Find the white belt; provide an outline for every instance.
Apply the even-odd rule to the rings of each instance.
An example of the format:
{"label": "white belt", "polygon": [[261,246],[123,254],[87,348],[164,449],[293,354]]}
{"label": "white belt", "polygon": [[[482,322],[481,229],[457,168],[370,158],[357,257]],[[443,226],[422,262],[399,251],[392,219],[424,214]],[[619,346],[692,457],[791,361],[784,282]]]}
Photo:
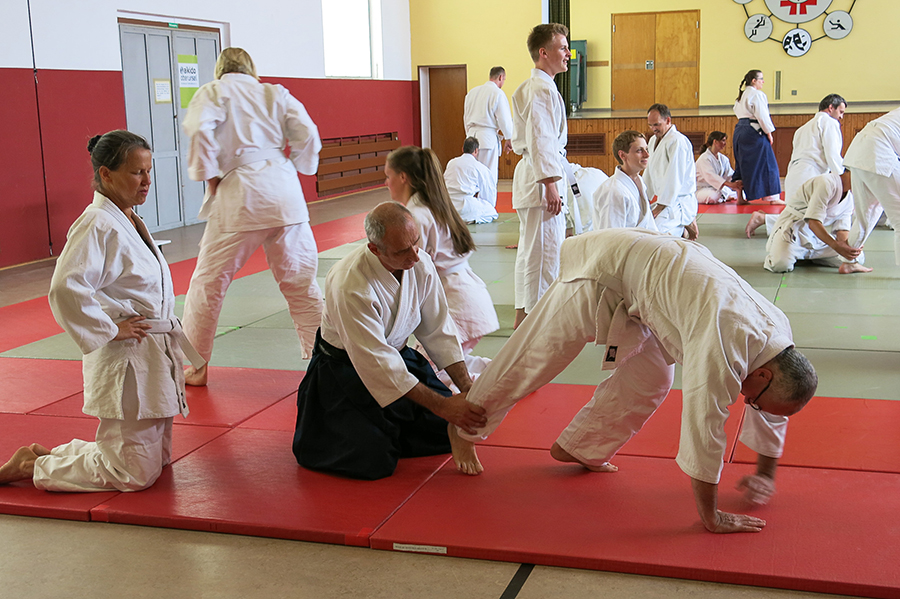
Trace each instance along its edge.
{"label": "white belt", "polygon": [[178,318],[173,317],[169,319],[146,319],[142,322],[150,325],[151,328],[145,331],[150,334],[166,334],[170,335],[194,367],[198,369],[206,364],[206,360],[202,358],[184,334],[181,323]]}
{"label": "white belt", "polygon": [[567,177],[567,181],[573,193],[574,199],[570,208],[573,220],[574,234],[579,235],[583,232],[583,228],[578,201],[581,195],[577,182],[575,178],[573,168],[564,155],[562,155],[563,162]]}
{"label": "white belt", "polygon": [[239,156],[235,156],[221,167],[223,178],[232,171],[242,166],[256,162],[272,159],[285,159],[284,150],[271,147],[270,149],[265,149],[247,152]]}
{"label": "white belt", "polygon": [[447,268],[440,271],[440,275],[444,277],[466,270],[469,266],[468,259],[466,259],[461,262],[453,266]]}

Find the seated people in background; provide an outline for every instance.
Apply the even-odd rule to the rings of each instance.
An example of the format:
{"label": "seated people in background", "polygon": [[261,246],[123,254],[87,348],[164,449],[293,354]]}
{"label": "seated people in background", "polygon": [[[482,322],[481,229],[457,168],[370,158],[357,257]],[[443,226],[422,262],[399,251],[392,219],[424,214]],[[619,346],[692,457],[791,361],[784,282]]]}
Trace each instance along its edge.
{"label": "seated people in background", "polygon": [[[579,234],[593,230],[592,215],[593,196],[599,186],[609,178],[601,169],[590,167],[583,167],[576,163],[570,163],[571,168],[580,193],[580,197],[576,197],[570,185],[566,185],[568,213],[566,217],[567,233],[570,229],[574,234]],[[576,206],[582,230],[579,231],[574,218]]]}
{"label": "seated people in background", "polygon": [[646,187],[639,173],[646,168],[649,155],[644,135],[636,131],[630,130],[619,134],[613,142],[612,150],[618,164],[613,175],[600,185],[593,195],[593,230],[630,227],[638,227],[656,230],[656,225],[650,206]]}
{"label": "seated people in background", "polygon": [[697,239],[699,235],[696,219],[698,211],[696,192],[696,170],[692,145],[689,139],[672,124],[670,111],[665,104],[654,104],[648,111],[648,124],[654,135],[649,142],[648,147],[650,154],[649,160],[643,176],[646,184],[658,230],[662,233],[685,237],[691,240]]}
{"label": "seated people in background", "polygon": [[331,268],[325,283],[325,306],[313,356],[298,391],[298,413],[292,449],[300,466],[355,478],[373,480],[392,475],[400,458],[441,454],[449,451],[448,421],[469,431],[484,423],[481,409],[470,405],[463,395],[453,395],[437,378],[427,360],[406,344],[413,333],[439,367],[444,368],[456,386],[465,393],[472,386],[438,275],[428,254],[419,249],[419,228],[404,205],[388,201],[377,206],[365,218],[368,245],[361,245]]}
{"label": "seated people in background", "polygon": [[462,155],[449,161],[443,175],[444,181],[451,200],[463,221],[468,223],[485,224],[498,218],[496,207],[497,192],[493,177],[487,168],[477,160],[480,151],[478,139],[469,136],[464,142]]}
{"label": "seated people in background", "polygon": [[819,112],[809,121],[795,131],[791,158],[784,181],[785,200],[789,203],[792,195],[798,192],[800,187],[811,178],[830,172],[840,175],[844,172],[842,155],[843,143],[841,124],[847,102],[838,94],[829,94],[819,104]]}
{"label": "seated people in background", "polygon": [[[773,272],[791,272],[797,260],[817,260],[828,266],[839,266],[840,274],[849,274],[853,272],[868,272],[872,270],[863,266],[864,259],[862,248],[854,248],[848,244],[853,206],[853,196],[849,189],[849,174],[842,176],[831,172],[811,178],[798,191],[788,197],[786,206],[780,215],[767,215],[761,211],[754,212],[746,228],[748,239],[760,225],[766,224],[768,233],[767,254],[763,268]],[[854,262],[840,262],[839,255]]]}
{"label": "seated people in background", "polygon": [[728,136],[722,131],[714,131],[709,134],[705,144],[700,148],[700,155],[696,161],[697,183],[697,189],[696,194],[698,203],[707,204],[715,204],[737,199],[737,194],[741,186],[740,182],[732,182],[731,178],[734,172],[728,158],[724,153]]}
{"label": "seated people in background", "polygon": [[552,380],[579,354],[587,342],[607,345],[601,369],[615,371],[597,387],[592,399],[574,418],[549,451],[558,461],[579,463],[592,471],[613,472],[618,469],[608,462],[643,425],[666,397],[674,381],[675,361],[682,364],[683,406],[680,447],[675,462],[691,479],[696,503],[703,524],[712,532],[746,532],[762,530],[765,520],[717,510],[717,489],[727,445],[725,427],[729,407],[743,393],[745,405],[740,440],[759,454],[756,474],[741,479],[749,501],[764,504],[774,492],[775,469],[783,448],[788,419],[808,402],[817,387],[816,373],[805,357],[794,349],[789,321],[783,313],[701,245],[637,228],[594,231],[563,243],[560,276],[470,389],[467,400],[486,409],[487,423],[474,434],[450,427],[454,461],[462,472],[473,475],[483,471],[473,444],[490,434],[516,402]]}

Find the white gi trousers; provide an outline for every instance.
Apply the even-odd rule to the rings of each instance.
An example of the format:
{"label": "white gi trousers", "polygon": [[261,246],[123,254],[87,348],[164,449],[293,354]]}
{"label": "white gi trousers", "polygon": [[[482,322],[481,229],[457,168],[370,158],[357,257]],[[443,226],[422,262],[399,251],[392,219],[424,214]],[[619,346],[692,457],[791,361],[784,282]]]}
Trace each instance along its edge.
{"label": "white gi trousers", "polygon": [[[886,213],[889,221],[897,227],[900,223],[900,169],[896,170],[888,177],[868,171],[848,167],[851,171],[851,177],[854,200],[854,217],[848,242],[852,246],[857,248],[863,245],[877,224],[882,212]],[[896,265],[900,265],[900,228],[896,228],[894,241]],[[863,260],[856,259],[860,264]]]}
{"label": "white gi trousers", "polygon": [[255,250],[262,245],[270,268],[288,305],[291,316],[300,339],[304,359],[311,358],[316,332],[320,325],[323,304],[322,293],[316,281],[318,261],[316,243],[308,222],[281,227],[257,230],[228,232],[223,230],[220,218],[214,214],[207,223],[200,245],[200,252],[186,298],[183,323],[185,333],[198,353],[208,362],[211,357],[217,324],[225,294],[236,273],[249,259]]}
{"label": "white gi trousers", "polygon": [[[828,246],[814,234],[807,224],[802,215],[787,207],[778,215],[766,215],[766,225],[768,234],[767,253],[764,263],[764,269],[777,273],[791,272],[798,260],[816,260],[827,266],[837,267],[841,264],[837,252]],[[864,260],[861,255],[860,262]]]}
{"label": "white gi trousers", "polygon": [[559,274],[560,247],[565,238],[566,216],[564,208],[557,216],[551,215],[544,207],[516,208],[519,221],[519,237],[515,268],[515,309],[523,308],[527,314],[531,311]]}
{"label": "white gi trousers", "polygon": [[[468,401],[485,408],[488,422],[475,436],[459,431],[461,437],[474,442],[485,439],[499,424],[515,403],[549,382],[578,356],[586,343],[595,341],[597,333],[597,313],[604,287],[595,280],[577,280],[569,282],[556,281],[547,292],[543,301],[515,332],[501,353],[475,382],[467,397]],[[598,386],[590,402],[579,411],[556,441],[563,449],[583,463],[598,466],[610,460],[644,424],[666,397],[674,380],[674,365],[668,365],[656,338],[650,335],[635,353],[616,368],[612,375]],[[501,393],[492,393],[488,402],[481,399],[490,389],[502,389]]]}
{"label": "white gi trousers", "polygon": [[720,189],[716,189],[709,187],[697,188],[696,197],[699,204],[716,204],[737,199],[736,198],[736,192],[728,187],[724,186]]}
{"label": "white gi trousers", "polygon": [[478,140],[479,144],[478,154],[476,159],[489,169],[493,179],[496,188],[498,180],[499,157],[501,152],[501,143],[497,130],[491,128],[481,127],[470,127],[466,133],[467,137],[474,137]]}
{"label": "white gi trousers", "polygon": [[134,371],[129,367],[126,372],[122,397],[124,420],[101,418],[94,443],[77,439],[54,448],[50,455],[38,457],[35,463],[33,482],[36,488],[49,491],[78,492],[94,492],[116,490],[125,492],[145,490],[156,481],[165,466],[171,462],[172,432],[173,417],[157,419],[137,419],[139,405]]}

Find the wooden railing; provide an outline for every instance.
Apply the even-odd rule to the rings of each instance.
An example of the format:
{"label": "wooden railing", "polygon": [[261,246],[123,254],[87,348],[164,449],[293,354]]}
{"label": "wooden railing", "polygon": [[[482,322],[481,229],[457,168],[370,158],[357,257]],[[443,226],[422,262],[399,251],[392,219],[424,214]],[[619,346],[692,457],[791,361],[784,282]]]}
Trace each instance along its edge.
{"label": "wooden railing", "polygon": [[319,156],[320,160],[317,175],[317,195],[321,197],[362,188],[372,187],[384,180],[384,166],[387,155],[401,145],[397,132],[370,135],[323,139],[323,147]]}

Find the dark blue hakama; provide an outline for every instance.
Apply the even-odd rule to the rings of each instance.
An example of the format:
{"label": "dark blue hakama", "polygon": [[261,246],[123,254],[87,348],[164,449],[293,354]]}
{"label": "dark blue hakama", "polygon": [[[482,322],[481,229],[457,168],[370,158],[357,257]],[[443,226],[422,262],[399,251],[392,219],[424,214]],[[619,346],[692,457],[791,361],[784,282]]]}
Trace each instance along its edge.
{"label": "dark blue hakama", "polygon": [[781,190],[779,170],[772,146],[763,132],[756,129],[751,125],[750,119],[742,118],[735,127],[733,137],[733,147],[735,159],[735,166],[732,181],[742,181],[745,199],[749,201],[780,194]]}

